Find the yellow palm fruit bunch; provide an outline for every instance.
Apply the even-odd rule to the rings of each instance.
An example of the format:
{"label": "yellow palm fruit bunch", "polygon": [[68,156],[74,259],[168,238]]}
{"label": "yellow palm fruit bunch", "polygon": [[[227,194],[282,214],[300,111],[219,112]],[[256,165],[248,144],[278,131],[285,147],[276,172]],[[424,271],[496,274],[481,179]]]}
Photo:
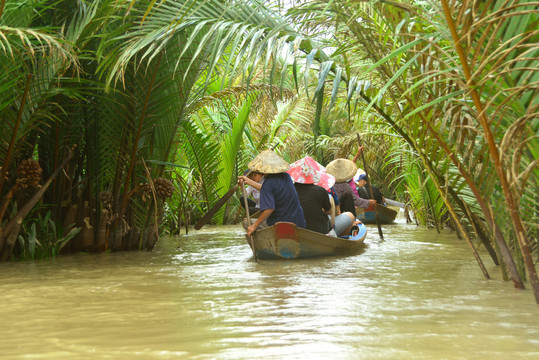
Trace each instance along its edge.
{"label": "yellow palm fruit bunch", "polygon": [[157,197],[164,200],[165,199],[170,198],[172,195],[174,190],[173,185],[171,181],[163,178],[156,178],[154,181],[154,185]]}

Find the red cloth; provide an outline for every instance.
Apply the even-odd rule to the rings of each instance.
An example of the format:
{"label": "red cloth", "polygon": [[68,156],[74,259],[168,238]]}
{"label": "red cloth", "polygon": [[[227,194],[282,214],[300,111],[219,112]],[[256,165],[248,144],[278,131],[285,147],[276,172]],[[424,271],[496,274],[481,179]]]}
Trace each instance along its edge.
{"label": "red cloth", "polygon": [[351,188],[353,193],[358,197],[360,197],[357,190],[357,186],[354,181],[353,179],[352,179],[348,181],[348,183]]}
{"label": "red cloth", "polygon": [[295,183],[306,184],[312,184],[320,186],[327,190],[331,188],[335,184],[335,180],[334,176],[326,173],[326,169],[320,164],[310,157],[306,156],[290,165],[290,169],[287,171]]}

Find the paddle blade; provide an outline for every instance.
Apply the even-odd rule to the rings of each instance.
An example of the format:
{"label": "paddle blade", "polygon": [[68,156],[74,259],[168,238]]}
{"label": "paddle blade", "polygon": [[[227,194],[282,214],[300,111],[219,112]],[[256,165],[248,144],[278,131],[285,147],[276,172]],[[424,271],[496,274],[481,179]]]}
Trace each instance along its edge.
{"label": "paddle blade", "polygon": [[236,191],[238,187],[238,185],[236,185],[230,189],[229,190],[224,196],[220,198],[206,214],[196,223],[194,229],[198,230],[204,225],[210,221],[211,219],[218,211],[229,199]]}

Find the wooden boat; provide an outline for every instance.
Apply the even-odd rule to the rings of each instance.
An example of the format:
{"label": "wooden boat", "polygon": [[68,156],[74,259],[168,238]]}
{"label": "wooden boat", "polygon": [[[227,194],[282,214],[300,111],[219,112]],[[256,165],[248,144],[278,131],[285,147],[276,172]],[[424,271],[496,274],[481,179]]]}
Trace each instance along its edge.
{"label": "wooden boat", "polygon": [[[388,207],[376,203],[376,212],[378,213],[378,217],[380,224],[392,224],[396,217],[398,212]],[[376,217],[373,206],[371,206],[366,209],[360,209],[357,212],[357,218],[366,224],[376,224]]]}
{"label": "wooden boat", "polygon": [[287,222],[278,222],[272,226],[256,231],[253,235],[253,245],[247,236],[247,241],[252,248],[254,244],[257,259],[294,259],[335,255],[347,255],[356,253],[364,247],[364,240],[366,236],[366,227],[362,224],[358,225],[359,230],[356,235],[348,237],[334,237],[298,227],[295,224]]}

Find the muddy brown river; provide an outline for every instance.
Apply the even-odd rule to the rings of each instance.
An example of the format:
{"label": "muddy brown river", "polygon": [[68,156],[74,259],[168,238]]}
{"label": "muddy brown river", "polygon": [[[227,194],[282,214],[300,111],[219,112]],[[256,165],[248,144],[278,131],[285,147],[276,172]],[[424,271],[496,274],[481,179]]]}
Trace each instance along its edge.
{"label": "muddy brown river", "polygon": [[485,280],[466,243],[448,231],[438,232],[401,223],[383,227],[386,241],[379,240],[376,226],[370,226],[364,251],[354,256],[299,260],[254,262],[240,226],[205,227],[185,235],[161,238],[154,252],[130,252],[71,255],[45,261],[0,264],[0,359],[337,359],[539,359],[539,309],[530,290],[517,290],[501,279],[500,271],[481,248],[480,253],[492,279]]}

